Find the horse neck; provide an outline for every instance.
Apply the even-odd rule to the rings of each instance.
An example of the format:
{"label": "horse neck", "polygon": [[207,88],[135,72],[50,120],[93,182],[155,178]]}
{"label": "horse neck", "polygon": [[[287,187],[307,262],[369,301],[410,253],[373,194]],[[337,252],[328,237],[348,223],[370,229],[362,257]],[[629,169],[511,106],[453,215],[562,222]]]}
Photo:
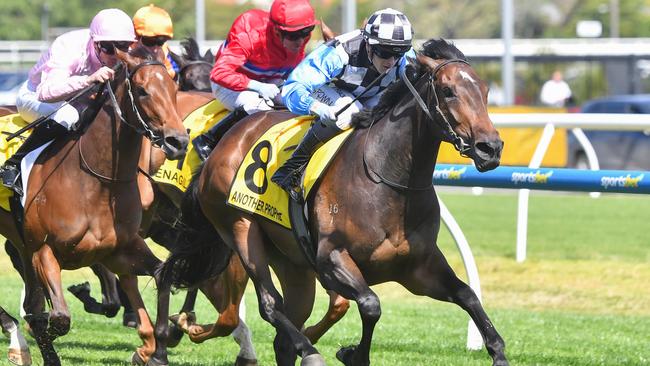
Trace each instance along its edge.
{"label": "horse neck", "polygon": [[[97,116],[97,120],[92,123],[82,138],[84,142],[81,147],[84,155],[89,154],[85,159],[92,170],[104,176],[121,181],[134,179],[137,171],[142,143],[142,136],[131,127],[122,122],[109,97],[107,103],[104,107],[103,112]],[[124,82],[119,84],[115,91],[115,97],[125,119],[131,123],[135,120],[133,108]]]}
{"label": "horse neck", "polygon": [[373,170],[386,179],[404,186],[414,188],[430,186],[441,140],[432,131],[432,121],[428,121],[426,116],[409,94],[383,118],[370,128],[368,142],[364,152],[366,159]]}

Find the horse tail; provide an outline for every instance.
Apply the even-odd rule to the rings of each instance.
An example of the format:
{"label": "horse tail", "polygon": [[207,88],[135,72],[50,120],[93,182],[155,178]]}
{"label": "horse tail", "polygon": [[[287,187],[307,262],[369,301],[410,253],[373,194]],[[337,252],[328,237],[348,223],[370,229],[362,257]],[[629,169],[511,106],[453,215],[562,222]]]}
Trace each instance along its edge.
{"label": "horse tail", "polygon": [[216,276],[225,270],[233,253],[232,249],[224,242],[202,211],[198,199],[198,188],[199,176],[203,168],[203,164],[193,176],[181,203],[181,216],[177,240],[167,260],[163,262],[159,270],[159,274],[165,283],[169,283],[176,288],[189,288],[194,287],[205,280]]}

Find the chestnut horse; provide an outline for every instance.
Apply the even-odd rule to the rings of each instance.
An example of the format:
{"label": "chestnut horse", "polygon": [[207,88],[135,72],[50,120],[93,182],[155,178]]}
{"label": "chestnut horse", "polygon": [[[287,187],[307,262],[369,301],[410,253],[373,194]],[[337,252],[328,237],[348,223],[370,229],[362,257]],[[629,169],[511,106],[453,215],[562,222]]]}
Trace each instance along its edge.
{"label": "chestnut horse", "polygon": [[[199,214],[215,228],[223,242],[189,242],[185,256],[170,256],[163,267],[163,282],[170,280],[176,285],[189,285],[222,269],[225,259],[205,260],[211,251],[216,256],[226,253],[225,247],[232,248],[238,255],[255,285],[261,316],[277,329],[274,346],[277,365],[294,365],[297,356],[302,357],[301,365],[324,365],[324,358],[299,330],[311,312],[316,274],[324,287],[357,302],[362,321],[362,335],[359,345],[341,348],[336,357],[347,365],[369,365],[371,343],[374,327],[381,314],[379,298],[368,286],[389,281],[396,281],[413,293],[455,303],[468,312],[481,332],[494,365],[506,365],[505,344],[490,321],[473,291],[456,276],[436,244],[440,223],[439,204],[431,181],[440,144],[444,141],[453,143],[462,154],[471,157],[480,172],[498,167],[503,144],[487,113],[487,87],[459,50],[445,40],[429,40],[418,55],[416,68],[411,68],[386,91],[379,105],[373,110],[358,114],[354,120],[355,128],[306,200],[309,225],[316,251],[315,275],[290,231],[269,221],[241,211],[226,204],[231,183],[245,154],[268,127],[291,117],[289,113],[275,112],[251,116],[241,121],[223,138],[188,188],[186,208],[194,208],[194,212],[186,211],[192,223],[201,224]],[[274,285],[269,266],[274,268],[283,290],[284,300]],[[210,263],[213,268],[199,268]]]}
{"label": "chestnut horse", "polygon": [[[135,364],[167,365],[166,344],[169,287],[165,288],[154,274],[160,262],[152,253],[138,233],[142,211],[136,178],[143,135],[149,137],[154,144],[160,145],[169,159],[178,159],[184,155],[189,139],[175,108],[177,87],[161,63],[143,49],[137,49],[126,53],[116,50],[120,63],[114,81],[107,84],[107,93],[97,99],[103,104],[92,122],[82,125],[78,131],[49,145],[38,159],[30,174],[26,192],[24,214],[24,238],[21,253],[24,263],[26,294],[24,305],[27,320],[34,334],[46,365],[59,365],[60,361],[51,342],[70,330],[70,314],[64,299],[60,273],[62,269],[74,269],[100,263],[119,276],[121,285],[138,315],[138,333],[144,344],[131,356]],[[146,311],[137,284],[137,275],[154,276],[158,285],[158,308],[155,330]],[[46,296],[51,309],[50,313],[44,313]]]}

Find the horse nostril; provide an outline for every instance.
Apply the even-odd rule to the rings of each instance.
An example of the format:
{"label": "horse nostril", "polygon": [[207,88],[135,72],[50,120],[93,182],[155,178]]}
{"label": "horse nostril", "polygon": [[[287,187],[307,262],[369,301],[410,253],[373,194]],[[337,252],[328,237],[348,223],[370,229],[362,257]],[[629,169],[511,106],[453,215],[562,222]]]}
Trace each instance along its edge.
{"label": "horse nostril", "polygon": [[186,149],[188,144],[189,140],[187,137],[181,136],[183,137],[175,136],[169,136],[164,139],[166,145],[173,148],[178,151],[182,151]]}
{"label": "horse nostril", "polygon": [[485,155],[491,158],[495,155],[495,150],[491,145],[490,143],[486,142],[476,142],[475,146],[479,153],[483,153],[480,155]]}

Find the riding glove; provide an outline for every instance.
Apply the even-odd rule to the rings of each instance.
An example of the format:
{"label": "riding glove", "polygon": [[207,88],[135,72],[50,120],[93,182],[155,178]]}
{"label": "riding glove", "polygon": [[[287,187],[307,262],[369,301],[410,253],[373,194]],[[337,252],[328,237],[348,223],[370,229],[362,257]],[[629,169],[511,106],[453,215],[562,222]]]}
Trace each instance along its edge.
{"label": "riding glove", "polygon": [[251,90],[255,91],[263,98],[267,100],[271,100],[280,93],[280,89],[274,84],[266,83],[259,82],[255,80],[250,80],[247,88]]}
{"label": "riding glove", "polygon": [[337,116],[336,115],[337,111],[335,107],[332,107],[318,101],[314,101],[311,106],[310,109],[311,112],[319,116],[320,121],[324,123],[333,122],[337,120]]}

